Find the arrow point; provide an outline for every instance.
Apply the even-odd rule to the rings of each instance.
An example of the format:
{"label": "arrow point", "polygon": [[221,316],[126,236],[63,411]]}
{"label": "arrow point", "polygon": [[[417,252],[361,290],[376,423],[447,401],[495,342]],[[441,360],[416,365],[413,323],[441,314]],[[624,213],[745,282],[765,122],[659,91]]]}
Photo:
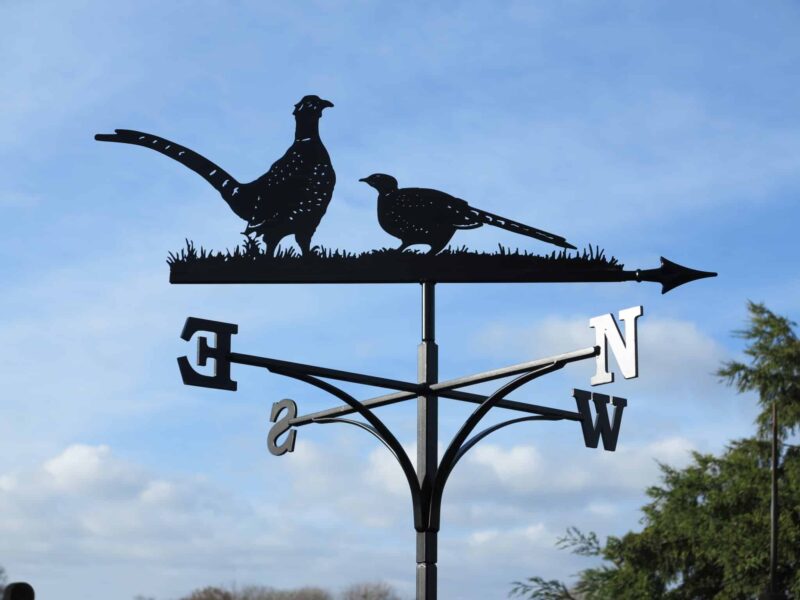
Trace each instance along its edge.
{"label": "arrow point", "polygon": [[662,284],[662,295],[673,289],[686,283],[699,279],[718,276],[716,272],[710,272],[697,270],[686,267],[673,262],[661,256],[660,281]]}

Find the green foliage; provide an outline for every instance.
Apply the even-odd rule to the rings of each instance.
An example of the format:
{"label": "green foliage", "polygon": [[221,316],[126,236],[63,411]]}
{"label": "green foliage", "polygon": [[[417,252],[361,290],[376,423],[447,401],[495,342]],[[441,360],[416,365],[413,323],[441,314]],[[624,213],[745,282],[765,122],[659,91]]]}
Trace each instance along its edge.
{"label": "green foliage", "polygon": [[575,596],[573,596],[564,584],[557,580],[546,580],[537,576],[529,578],[524,582],[517,581],[512,584],[512,589],[509,595],[511,597],[524,597],[534,600],[580,600]]}
{"label": "green foliage", "polygon": [[[511,594],[534,600],[727,600],[762,598],[769,580],[770,446],[763,436],[769,426],[772,401],[778,403],[783,436],[800,427],[800,344],[789,320],[775,315],[762,305],[749,302],[750,326],[736,333],[750,342],[745,352],[751,359],[750,364],[726,362],[717,374],[740,391],[757,390],[763,411],[758,420],[761,437],[733,441],[721,456],[694,453],[692,463],[681,470],[661,464],[661,483],[646,490],[650,502],[643,507],[642,530],[619,537],[610,536],[602,546],[593,532],[585,535],[572,527],[557,545],[582,556],[602,558],[604,564],[581,571],[571,589],[559,581],[533,577],[523,584],[515,581]],[[778,585],[787,600],[800,600],[800,448],[787,446],[778,471],[780,518]]]}
{"label": "green foliage", "polygon": [[749,344],[744,352],[750,359],[750,365],[735,361],[726,362],[717,374],[730,385],[734,385],[739,392],[757,391],[762,410],[757,419],[760,435],[766,435],[771,425],[771,408],[774,400],[778,407],[780,433],[782,437],[800,428],[800,342],[793,328],[796,324],[788,319],[774,314],[762,304],[748,302],[749,324],[747,328],[734,332],[737,336],[748,340]]}
{"label": "green foliage", "polygon": [[[769,558],[770,446],[768,442],[756,439],[744,439],[733,443],[721,457],[695,452],[692,464],[682,470],[662,465],[662,483],[646,490],[651,500],[645,507],[642,532],[631,532],[620,538],[610,536],[602,546],[593,533],[584,536],[573,527],[558,545],[583,556],[600,556],[606,564],[579,572],[577,582],[570,591],[562,582],[532,578],[525,584],[515,583],[511,594],[535,600],[653,600],[738,599],[757,598],[767,587]],[[792,447],[785,454],[781,471],[780,502],[782,509],[780,518],[779,579],[789,599],[800,597],[800,450]]]}

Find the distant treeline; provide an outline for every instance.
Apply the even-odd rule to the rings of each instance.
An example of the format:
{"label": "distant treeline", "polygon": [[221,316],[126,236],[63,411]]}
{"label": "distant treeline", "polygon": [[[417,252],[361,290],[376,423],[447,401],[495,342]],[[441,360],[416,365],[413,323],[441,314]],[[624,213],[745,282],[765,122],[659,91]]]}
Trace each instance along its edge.
{"label": "distant treeline", "polygon": [[[325,589],[318,587],[306,587],[288,590],[282,590],[264,586],[253,586],[224,588],[215,586],[198,589],[183,597],[179,600],[402,600],[396,591],[388,584],[381,582],[365,582],[351,585],[337,595]],[[138,595],[133,600],[156,600],[155,597]]]}
{"label": "distant treeline", "polygon": [[[226,588],[211,586],[197,589],[179,600],[403,600],[390,585],[382,582],[366,582],[354,584],[346,588],[338,595],[319,587],[305,587],[288,590],[282,590],[264,586],[251,586]],[[0,597],[4,600],[28,600],[32,598],[30,588],[23,584],[11,584],[6,590],[7,578],[5,569],[0,565]],[[133,600],[158,600],[152,596],[136,595]]]}

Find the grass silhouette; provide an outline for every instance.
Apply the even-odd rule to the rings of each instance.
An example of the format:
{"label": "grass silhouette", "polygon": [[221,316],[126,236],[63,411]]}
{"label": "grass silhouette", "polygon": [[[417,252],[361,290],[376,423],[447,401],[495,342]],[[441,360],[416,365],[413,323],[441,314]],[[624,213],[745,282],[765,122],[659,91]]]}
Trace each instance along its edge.
{"label": "grass silhouette", "polygon": [[591,246],[581,251],[562,250],[543,255],[499,245],[496,252],[469,251],[466,247],[449,247],[435,256],[412,249],[401,252],[395,249],[383,248],[360,253],[315,246],[312,254],[303,257],[292,247],[279,249],[273,257],[266,255],[259,243],[250,237],[232,250],[214,251],[199,247],[187,238],[184,249],[169,253],[167,260],[173,283],[233,283],[372,282],[376,283],[430,281],[455,282],[490,281],[579,281],[581,277],[590,276],[590,280],[605,280],[604,273],[609,275],[622,271],[623,267],[614,257],[607,258],[603,249]]}

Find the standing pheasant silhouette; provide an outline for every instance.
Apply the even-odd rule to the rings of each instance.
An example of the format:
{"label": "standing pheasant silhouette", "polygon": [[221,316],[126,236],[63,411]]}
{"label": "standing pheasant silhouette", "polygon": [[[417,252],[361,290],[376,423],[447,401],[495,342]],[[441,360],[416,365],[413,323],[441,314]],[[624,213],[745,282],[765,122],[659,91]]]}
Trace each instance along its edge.
{"label": "standing pheasant silhouette", "polygon": [[327,209],[335,184],[335,174],[329,155],[320,138],[319,121],[325,108],[334,106],[331,102],[314,95],[306,95],[295,105],[293,114],[296,122],[294,142],[282,157],[276,161],[264,175],[249,183],[240,183],[219,166],[194,151],[158,136],[133,130],[116,129],[114,134],[96,134],[95,140],[133,144],[155,150],[179,162],[201,176],[214,187],[237,215],[249,223],[243,233],[259,236],[263,239],[269,256],[273,256],[277,246],[284,237],[293,234],[303,254],[310,254],[311,239]]}
{"label": "standing pheasant silhouette", "polygon": [[400,251],[413,244],[425,244],[430,246],[430,255],[438,254],[448,243],[458,229],[474,229],[486,224],[541,240],[564,248],[576,249],[564,238],[470,206],[466,201],[437,190],[424,188],[398,188],[398,182],[394,177],[384,174],[374,174],[359,180],[378,190],[378,219],[381,226],[387,233],[401,240]]}

